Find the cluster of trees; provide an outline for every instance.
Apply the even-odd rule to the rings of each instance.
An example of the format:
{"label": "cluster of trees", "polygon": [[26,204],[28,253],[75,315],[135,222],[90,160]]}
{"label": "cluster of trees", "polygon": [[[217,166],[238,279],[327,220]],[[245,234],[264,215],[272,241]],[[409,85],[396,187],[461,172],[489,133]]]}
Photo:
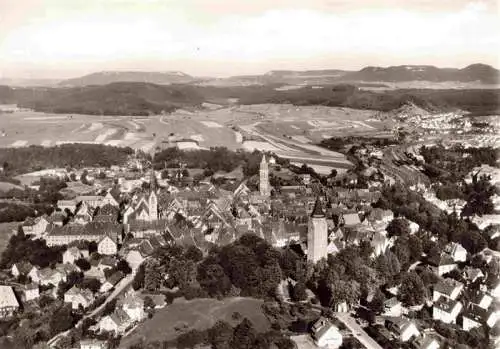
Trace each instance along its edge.
{"label": "cluster of trees", "polygon": [[36,211],[33,207],[26,205],[7,202],[0,202],[0,223],[7,222],[17,222],[24,221],[28,217],[33,217],[36,215]]}
{"label": "cluster of trees", "polygon": [[34,265],[41,267],[45,267],[50,266],[62,261],[62,253],[65,247],[48,247],[43,239],[33,240],[27,237],[21,231],[12,235],[6,248],[2,253],[0,260],[0,268],[7,268],[16,263],[27,261]]}
{"label": "cluster of trees", "polygon": [[283,349],[291,349],[295,348],[295,344],[286,336],[279,331],[272,330],[262,333],[257,332],[250,320],[244,318],[240,323],[233,328],[229,323],[223,321],[219,321],[212,327],[206,330],[200,331],[194,329],[180,335],[176,340],[159,343],[161,342],[145,343],[142,341],[129,346],[129,349],[143,349],[153,347],[157,348],[164,347],[175,347],[181,349],[194,348],[204,344],[210,346],[215,349],[266,349],[270,348]]}
{"label": "cluster of trees", "polygon": [[492,166],[496,166],[496,162],[498,158],[498,154],[495,149],[490,147],[476,148],[473,147],[465,148],[461,145],[457,145],[448,149],[440,145],[428,147],[426,146],[421,147],[420,152],[426,162],[423,164],[426,175],[434,182],[449,183],[461,183],[468,173],[469,173],[476,167],[486,164]]}
{"label": "cluster of trees", "polygon": [[33,146],[18,148],[0,148],[0,163],[8,163],[10,173],[19,174],[39,170],[46,168],[66,167],[68,166],[76,168],[89,167],[108,167],[114,165],[121,165],[126,163],[128,157],[134,153],[133,149],[126,147],[118,147],[96,144],[76,144],[65,144],[52,147]]}
{"label": "cluster of trees", "polygon": [[391,145],[398,144],[397,140],[393,138],[367,137],[353,136],[349,136],[345,137],[332,137],[328,139],[322,140],[319,145],[330,150],[342,152],[347,150],[346,148],[354,145],[363,147],[367,145],[378,147],[383,147]]}
{"label": "cluster of trees", "polygon": [[154,167],[157,169],[162,169],[166,167],[179,167],[179,164],[183,164],[188,168],[201,168],[205,169],[207,175],[212,174],[218,171],[230,172],[239,166],[242,166],[245,176],[250,176],[258,173],[260,163],[262,155],[258,150],[251,153],[240,151],[233,152],[224,147],[214,147],[207,150],[195,150],[185,151],[172,147],[164,150],[156,154],[154,160]]}
{"label": "cluster of trees", "polygon": [[419,225],[421,229],[428,231],[436,235],[439,239],[442,246],[449,242],[460,242],[469,253],[474,254],[484,249],[487,245],[486,241],[476,225],[465,219],[459,217],[455,214],[447,214],[428,202],[419,194],[409,190],[401,184],[397,184],[393,186],[384,186],[382,190],[382,196],[376,204],[377,207],[392,210],[396,215],[405,217]]}

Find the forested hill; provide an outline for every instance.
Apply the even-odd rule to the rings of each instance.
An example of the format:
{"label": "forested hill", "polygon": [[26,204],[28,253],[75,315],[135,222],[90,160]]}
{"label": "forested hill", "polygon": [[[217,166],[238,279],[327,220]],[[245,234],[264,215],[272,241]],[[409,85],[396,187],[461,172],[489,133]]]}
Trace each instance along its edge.
{"label": "forested hill", "polygon": [[319,105],[388,111],[395,109],[409,102],[425,109],[445,111],[459,109],[482,115],[499,113],[500,89],[449,89],[445,90],[425,89],[409,89],[374,91],[364,90],[350,84],[330,85],[315,87],[305,87],[289,90],[277,89],[278,85],[257,85],[241,87],[224,87],[181,85],[160,85],[136,82],[121,82],[106,85],[65,88],[12,88],[0,85],[0,103],[13,103],[42,112],[91,114],[96,115],[146,115],[172,112],[179,108],[199,107],[205,102],[224,104],[231,99],[237,99],[239,104],[286,103],[297,105]]}

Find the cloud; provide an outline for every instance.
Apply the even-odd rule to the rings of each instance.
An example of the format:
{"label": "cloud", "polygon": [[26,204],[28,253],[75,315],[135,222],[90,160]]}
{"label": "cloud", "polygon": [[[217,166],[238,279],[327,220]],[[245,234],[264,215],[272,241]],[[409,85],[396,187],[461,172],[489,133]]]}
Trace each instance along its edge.
{"label": "cloud", "polygon": [[[43,7],[44,14],[37,13],[28,19],[11,21],[9,28],[0,38],[0,60],[5,65],[28,63],[34,65],[55,64],[76,65],[85,62],[140,61],[197,61],[249,63],[287,61],[317,61],[326,57],[377,57],[378,62],[385,55],[388,65],[400,58],[416,60],[431,57],[470,57],[474,61],[481,61],[483,56],[492,57],[492,47],[498,47],[500,28],[498,14],[491,10],[491,2],[442,1],[440,11],[426,11],[429,1],[413,1],[411,6],[390,8],[391,0],[379,1],[376,6],[351,7],[361,1],[347,2],[312,1],[307,8],[290,8],[291,4],[299,4],[295,0],[273,2],[273,8],[266,2],[245,2],[237,9],[226,1],[217,0],[210,2],[200,0],[135,2],[127,0],[101,2],[94,0],[74,0],[61,7]],[[461,3],[461,8],[447,9]],[[346,64],[357,64],[355,60]],[[373,2],[363,1],[365,5]]]}

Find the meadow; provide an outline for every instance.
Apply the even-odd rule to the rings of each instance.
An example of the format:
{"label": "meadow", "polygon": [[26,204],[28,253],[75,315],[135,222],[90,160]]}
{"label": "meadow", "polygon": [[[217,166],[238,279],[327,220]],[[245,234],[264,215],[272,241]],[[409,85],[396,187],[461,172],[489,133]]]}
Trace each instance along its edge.
{"label": "meadow", "polygon": [[[153,317],[143,322],[127,336],[123,338],[120,344],[120,348],[127,348],[143,338],[146,342],[173,340],[181,334],[189,331],[193,329],[200,330],[204,330],[213,326],[219,319],[227,322],[235,327],[246,316],[253,324],[255,329],[260,332],[267,331],[270,325],[268,321],[261,310],[262,300],[247,298],[235,297],[237,298],[227,298],[223,300],[209,299],[196,299],[188,301],[181,299],[176,299],[173,304],[169,305],[162,309],[156,311]],[[233,319],[233,313],[237,312],[241,315],[241,319]]]}

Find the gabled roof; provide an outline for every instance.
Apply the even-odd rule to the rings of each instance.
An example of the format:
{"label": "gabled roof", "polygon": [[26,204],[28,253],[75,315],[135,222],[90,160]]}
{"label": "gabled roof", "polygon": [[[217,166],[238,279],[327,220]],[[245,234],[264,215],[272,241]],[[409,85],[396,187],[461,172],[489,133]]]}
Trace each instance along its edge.
{"label": "gabled roof", "polygon": [[116,308],[118,309],[115,309],[114,313],[109,316],[112,321],[118,326],[122,326],[122,325],[126,324],[131,321],[131,320],[127,313],[121,309],[120,308]]}
{"label": "gabled roof", "polygon": [[12,287],[10,286],[0,285],[0,309],[8,307],[19,307],[19,304],[15,295]]}
{"label": "gabled roof", "polygon": [[445,278],[447,279],[441,280],[434,286],[434,291],[438,292],[447,296],[450,296],[454,290],[458,288],[463,289],[464,285],[461,283],[455,280],[450,278]]}
{"label": "gabled roof", "polygon": [[122,279],[123,279],[124,275],[122,271],[118,271],[114,273],[110,276],[110,277],[106,279],[106,283],[107,282],[114,286],[115,285]]}
{"label": "gabled roof", "polygon": [[434,304],[433,306],[439,308],[439,309],[448,313],[451,313],[452,311],[460,302],[451,299],[446,297],[440,297]]}
{"label": "gabled roof", "polygon": [[29,273],[33,267],[34,266],[30,263],[25,261],[17,263],[14,264],[16,267],[19,273],[24,275]]}

